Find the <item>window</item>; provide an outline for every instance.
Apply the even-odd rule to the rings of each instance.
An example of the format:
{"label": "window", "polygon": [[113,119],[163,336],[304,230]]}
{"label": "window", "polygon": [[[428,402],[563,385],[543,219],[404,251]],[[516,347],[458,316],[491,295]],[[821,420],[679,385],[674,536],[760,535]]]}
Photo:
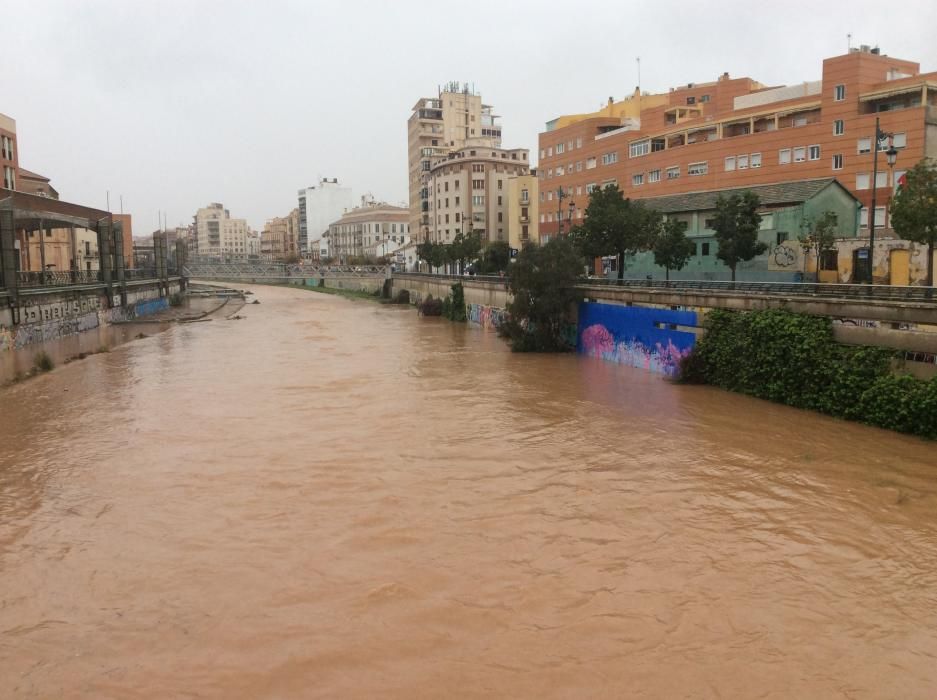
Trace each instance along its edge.
{"label": "window", "polygon": [[780,149],[779,152],[779,156],[778,160],[779,164],[787,164],[791,163],[791,149]]}
{"label": "window", "polygon": [[587,194],[591,194],[597,187],[596,183],[588,183],[586,186],[586,192]]}
{"label": "window", "polygon": [[581,148],[582,146],[582,137],[577,137],[576,140],[576,148]]}
{"label": "window", "polygon": [[806,147],[795,147],[793,150],[793,158],[794,162],[804,162],[806,159]]}
{"label": "window", "polygon": [[730,171],[734,171],[736,168],[736,159],[733,155],[733,157],[725,157],[725,171],[729,172]]}
{"label": "window", "polygon": [[644,140],[633,142],[629,145],[629,157],[633,158],[645,155],[650,152],[650,139],[644,139]]}
{"label": "window", "polygon": [[607,153],[602,155],[602,165],[608,165],[613,164],[618,162],[618,155],[616,151],[611,153]]}
{"label": "window", "polygon": [[562,166],[558,166],[555,171],[556,176],[559,177],[565,175],[565,168]]}
{"label": "window", "polygon": [[591,169],[595,168],[597,164],[596,162],[596,158],[595,157],[591,157],[586,160],[586,169]]}
{"label": "window", "polygon": [[558,143],[555,149],[555,153],[558,155],[562,154],[565,150],[565,144],[563,143]]}
{"label": "window", "polygon": [[[885,226],[886,207],[883,206],[875,208],[875,228],[877,229],[886,227]],[[868,208],[863,206],[860,210],[860,228],[869,228],[868,215]]]}
{"label": "window", "polygon": [[888,185],[888,171],[880,171],[876,173],[876,179],[875,186],[878,190],[878,188],[886,188]]}
{"label": "window", "polygon": [[710,101],[710,96],[709,94],[705,94],[700,97],[700,101],[703,103],[706,103]]}
{"label": "window", "polygon": [[547,178],[552,178],[553,176],[553,170],[551,167],[547,172]]}
{"label": "window", "polygon": [[632,186],[638,186],[644,184],[644,173],[637,173],[632,176]]}
{"label": "window", "polygon": [[749,159],[748,154],[738,155],[737,159],[738,169],[741,170],[747,169],[749,165]]}
{"label": "window", "polygon": [[680,177],[680,166],[671,166],[666,169],[666,174],[668,180],[676,179]]}
{"label": "window", "polygon": [[752,153],[750,156],[750,168],[760,168],[762,164],[762,158],[761,153]]}
{"label": "window", "polygon": [[843,154],[837,154],[832,157],[832,170],[839,170],[843,169]]}
{"label": "window", "polygon": [[582,161],[577,161],[576,164],[576,172],[581,172],[583,164]]}
{"label": "window", "polygon": [[834,135],[844,135],[844,120],[835,120],[833,126],[833,131]]}
{"label": "window", "polygon": [[545,158],[545,151],[544,149],[540,149],[540,158],[541,160]]}
{"label": "window", "polygon": [[895,133],[893,139],[893,146],[897,149],[906,147],[906,133]]}
{"label": "window", "polygon": [[696,97],[694,96],[688,96],[686,99],[686,104],[689,105],[694,105],[696,102]]}
{"label": "window", "polygon": [[522,189],[521,194],[521,202],[526,203],[529,201],[529,190],[527,189]]}
{"label": "window", "polygon": [[502,222],[503,220],[503,213],[499,211],[497,216],[497,220],[498,222]]}
{"label": "window", "polygon": [[573,150],[574,145],[572,140],[570,140],[567,144],[567,150],[569,151]]}
{"label": "window", "polygon": [[789,237],[788,232],[782,231],[778,231],[776,234],[776,245],[780,245],[787,241]]}
{"label": "window", "polygon": [[708,173],[708,162],[698,162],[696,163],[692,163],[688,165],[688,175],[693,176],[704,175]]}
{"label": "window", "polygon": [[484,195],[473,195],[472,200],[474,205],[479,206],[484,204],[485,199]]}
{"label": "window", "polygon": [[472,167],[472,171],[478,173],[482,173],[485,169],[483,164],[473,164]]}
{"label": "window", "polygon": [[455,206],[459,206],[460,204],[460,197],[458,196],[455,197],[455,203],[454,201]]}
{"label": "window", "polygon": [[808,158],[812,161],[820,159],[820,150],[821,150],[819,145],[812,145],[808,147]]}
{"label": "window", "polygon": [[846,93],[846,89],[845,85],[840,84],[835,86],[834,91],[834,101],[841,101],[845,100]]}
{"label": "window", "polygon": [[700,255],[704,257],[710,255],[710,243],[706,242],[701,243],[701,251]]}
{"label": "window", "polygon": [[870,136],[867,138],[862,138],[858,139],[857,144],[857,152],[860,154],[866,154],[871,153],[871,144],[872,140]]}
{"label": "window", "polygon": [[484,189],[484,180],[482,179],[473,179],[472,181],[472,185],[473,189]]}
{"label": "window", "polygon": [[498,206],[502,206],[503,204],[503,199],[501,195],[499,195],[497,199],[497,202]]}
{"label": "window", "polygon": [[901,181],[904,176],[906,172],[905,170],[895,170],[893,174],[893,187],[897,190]]}
{"label": "window", "polygon": [[552,147],[548,147],[547,152],[547,157],[552,157],[553,153],[553,149]]}
{"label": "window", "polygon": [[661,177],[661,171],[658,169],[647,172],[648,174],[647,181],[650,183],[655,183],[660,181]]}

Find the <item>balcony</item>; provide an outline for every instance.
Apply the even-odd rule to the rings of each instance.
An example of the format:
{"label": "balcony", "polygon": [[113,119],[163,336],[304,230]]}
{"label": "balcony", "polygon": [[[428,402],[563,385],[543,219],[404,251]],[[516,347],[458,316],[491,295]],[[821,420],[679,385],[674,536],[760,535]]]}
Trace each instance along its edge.
{"label": "balcony", "polygon": [[434,120],[441,121],[443,117],[441,109],[419,109],[418,115],[420,119],[429,120]]}
{"label": "balcony", "polygon": [[530,221],[530,217],[528,216],[523,216],[523,215],[519,217],[519,219],[520,223],[524,224],[528,224]]}

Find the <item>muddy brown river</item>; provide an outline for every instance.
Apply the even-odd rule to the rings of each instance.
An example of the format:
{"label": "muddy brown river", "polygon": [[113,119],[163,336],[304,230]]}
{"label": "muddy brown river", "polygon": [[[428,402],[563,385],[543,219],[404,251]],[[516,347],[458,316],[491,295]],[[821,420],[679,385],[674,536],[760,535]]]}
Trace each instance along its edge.
{"label": "muddy brown river", "polygon": [[256,287],[261,304],[243,307],[241,320],[179,325],[0,391],[0,698],[932,698],[937,696],[937,445],[703,387],[679,387],[645,372],[576,356],[513,356],[491,331],[416,316],[416,312],[293,289]]}

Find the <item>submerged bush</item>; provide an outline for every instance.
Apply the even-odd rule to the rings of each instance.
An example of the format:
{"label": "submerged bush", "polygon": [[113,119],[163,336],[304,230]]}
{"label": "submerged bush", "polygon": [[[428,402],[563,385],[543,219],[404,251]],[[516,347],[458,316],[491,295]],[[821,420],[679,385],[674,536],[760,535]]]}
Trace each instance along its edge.
{"label": "submerged bush", "polygon": [[418,313],[425,316],[441,316],[443,313],[443,300],[433,298],[432,295],[428,295],[418,306]]}
{"label": "submerged bush", "polygon": [[47,352],[43,351],[40,351],[34,355],[33,364],[35,370],[42,372],[46,372],[50,371],[55,367],[54,362]]}
{"label": "submerged bush", "polygon": [[777,310],[746,312],[714,310],[707,316],[707,331],[681,365],[681,380],[688,383],[706,383],[737,392],[872,425],[931,438],[937,438],[937,377],[925,382],[908,375],[895,374],[893,368],[894,352],[884,348],[843,345],[834,341],[831,319]]}

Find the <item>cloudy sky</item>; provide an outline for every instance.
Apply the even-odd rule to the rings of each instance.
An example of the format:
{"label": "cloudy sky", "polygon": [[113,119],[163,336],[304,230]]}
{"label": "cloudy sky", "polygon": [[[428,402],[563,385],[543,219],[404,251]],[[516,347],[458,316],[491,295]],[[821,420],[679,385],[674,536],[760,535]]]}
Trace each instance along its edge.
{"label": "cloudy sky", "polygon": [[656,92],[684,83],[709,81],[725,71],[775,85],[819,79],[822,58],[846,52],[848,32],[858,43],[878,44],[887,54],[920,62],[924,71],[937,71],[937,1],[911,0],[901,3],[786,0],[782,2],[597,0],[582,3],[517,0],[459,2],[231,0],[0,0],[3,50],[0,54],[0,111],[16,119],[22,166],[49,176],[63,199],[104,208],[107,190],[115,212],[120,194],[138,236],[157,227],[157,211],[167,211],[169,225],[189,223],[196,208],[217,200],[256,227],[296,206],[296,191],[322,177],[337,177],[360,193],[397,203],[407,199],[406,121],[417,98],[435,95],[438,85],[453,80],[471,83],[502,116],[504,146],[534,148],[543,123],[557,114],[595,109],[611,95],[620,98],[635,88],[637,56],[641,56],[642,88]]}

